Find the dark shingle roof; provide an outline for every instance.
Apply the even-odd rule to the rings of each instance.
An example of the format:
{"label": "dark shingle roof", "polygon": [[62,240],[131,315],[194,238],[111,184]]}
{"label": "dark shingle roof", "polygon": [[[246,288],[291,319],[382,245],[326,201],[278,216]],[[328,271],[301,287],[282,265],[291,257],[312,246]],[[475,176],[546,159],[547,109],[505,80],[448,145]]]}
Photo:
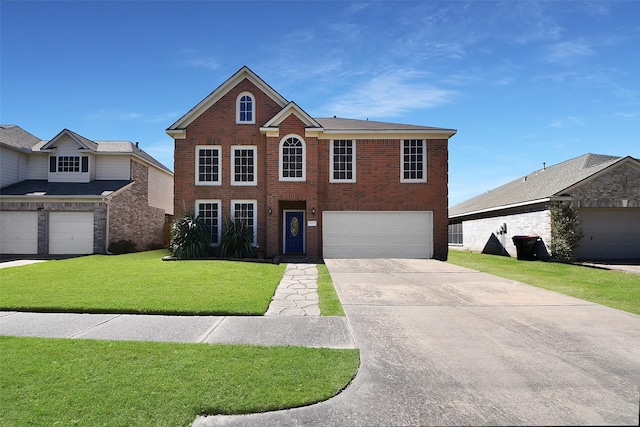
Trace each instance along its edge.
{"label": "dark shingle roof", "polygon": [[31,152],[31,148],[40,142],[41,140],[35,136],[16,125],[9,124],[7,125],[0,125],[0,144],[27,152]]}
{"label": "dark shingle roof", "polygon": [[581,156],[536,171],[449,208],[449,217],[454,217],[481,211],[496,209],[501,207],[520,204],[562,195],[565,190],[623,159],[622,157],[587,153]]}
{"label": "dark shingle roof", "polygon": [[325,131],[396,131],[400,132],[405,131],[426,131],[431,132],[436,131],[451,132],[455,133],[456,131],[452,129],[448,129],[415,125],[381,122],[366,120],[348,119],[335,117],[333,118],[315,118],[316,121],[321,124]]}
{"label": "dark shingle roof", "polygon": [[0,195],[7,196],[18,196],[31,195],[36,193],[48,196],[97,196],[101,195],[106,191],[116,191],[134,181],[128,180],[98,180],[85,183],[49,182],[46,180],[26,180],[0,189]]}

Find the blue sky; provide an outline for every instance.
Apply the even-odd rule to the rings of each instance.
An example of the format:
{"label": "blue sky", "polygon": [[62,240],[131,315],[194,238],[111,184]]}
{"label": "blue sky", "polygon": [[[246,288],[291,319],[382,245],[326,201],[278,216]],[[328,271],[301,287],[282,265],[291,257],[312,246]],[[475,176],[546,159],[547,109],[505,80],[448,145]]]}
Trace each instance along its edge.
{"label": "blue sky", "polygon": [[294,101],[313,117],[345,117],[459,129],[450,141],[449,202],[451,206],[537,169],[588,153],[640,157],[640,1],[451,1],[447,2],[247,1],[0,1],[0,122],[17,124],[42,139],[49,139],[66,127],[88,138],[139,141],[142,148],[173,169],[173,142],[164,130],[245,64],[288,100]]}

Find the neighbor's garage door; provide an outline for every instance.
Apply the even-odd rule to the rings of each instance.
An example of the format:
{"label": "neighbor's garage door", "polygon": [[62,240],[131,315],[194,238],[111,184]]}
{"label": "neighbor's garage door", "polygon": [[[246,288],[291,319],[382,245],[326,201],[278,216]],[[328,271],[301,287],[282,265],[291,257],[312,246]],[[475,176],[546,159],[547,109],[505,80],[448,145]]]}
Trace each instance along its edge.
{"label": "neighbor's garage door", "polygon": [[578,213],[584,236],[575,254],[581,259],[640,259],[640,208],[579,208]]}
{"label": "neighbor's garage door", "polygon": [[94,223],[94,216],[93,212],[51,212],[49,215],[49,254],[88,254],[93,253]]}
{"label": "neighbor's garage door", "polygon": [[38,212],[32,212],[4,211],[0,213],[0,253],[5,254],[37,254],[38,234]]}
{"label": "neighbor's garage door", "polygon": [[409,212],[385,211],[328,211],[323,213],[323,257],[328,258],[433,258],[433,213],[429,211]]}

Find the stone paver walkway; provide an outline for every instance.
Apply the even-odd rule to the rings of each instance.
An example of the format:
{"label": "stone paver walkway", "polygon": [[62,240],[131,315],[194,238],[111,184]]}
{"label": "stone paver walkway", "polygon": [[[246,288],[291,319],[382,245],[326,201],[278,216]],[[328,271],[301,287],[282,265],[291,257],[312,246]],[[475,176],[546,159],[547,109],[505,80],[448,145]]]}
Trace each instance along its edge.
{"label": "stone paver walkway", "polygon": [[320,316],[320,311],[318,304],[319,299],[317,291],[317,286],[318,272],[315,264],[288,264],[284,274],[267,311],[264,316]]}

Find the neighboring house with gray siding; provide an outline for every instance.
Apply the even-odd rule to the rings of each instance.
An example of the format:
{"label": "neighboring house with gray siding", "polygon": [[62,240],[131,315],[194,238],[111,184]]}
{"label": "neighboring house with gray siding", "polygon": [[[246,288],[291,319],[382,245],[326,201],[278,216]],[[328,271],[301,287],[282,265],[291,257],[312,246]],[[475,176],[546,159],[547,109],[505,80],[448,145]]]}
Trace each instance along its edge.
{"label": "neighboring house with gray siding", "polygon": [[0,125],[0,166],[1,172],[0,205],[0,254],[14,254],[33,255],[105,253],[111,243],[121,240],[132,240],[141,250],[166,244],[164,230],[167,218],[173,214],[173,172],[130,141],[93,141],[67,129],[63,130],[50,141],[41,140],[18,126],[14,125]]}
{"label": "neighboring house with gray siding", "polygon": [[549,208],[551,204],[566,201],[576,206],[584,236],[575,252],[579,260],[640,260],[640,161],[630,156],[620,157],[588,153],[552,166],[541,169],[449,208],[449,248],[515,256],[517,252],[511,237],[519,235],[536,235],[541,237],[544,244],[543,254],[551,240]]}

